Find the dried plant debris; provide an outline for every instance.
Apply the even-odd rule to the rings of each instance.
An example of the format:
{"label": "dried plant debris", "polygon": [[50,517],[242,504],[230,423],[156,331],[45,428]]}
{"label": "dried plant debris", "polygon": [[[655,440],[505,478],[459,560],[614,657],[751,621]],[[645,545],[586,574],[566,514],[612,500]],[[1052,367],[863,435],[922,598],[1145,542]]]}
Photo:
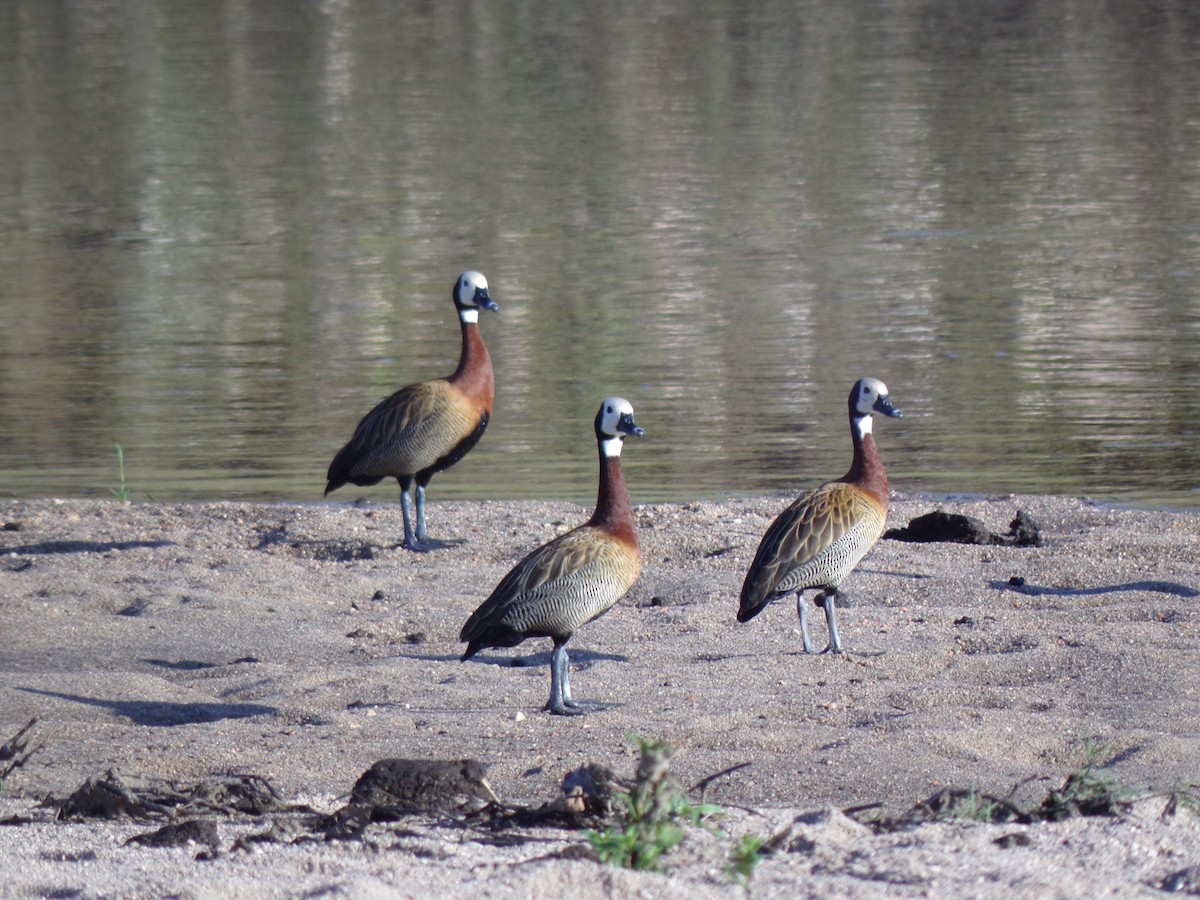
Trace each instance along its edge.
{"label": "dried plant debris", "polygon": [[472,759],[444,760],[396,759],[379,760],[359,778],[351,791],[350,804],[392,809],[401,814],[407,812],[474,812],[498,800],[485,777],[486,765]]}
{"label": "dried plant debris", "polygon": [[498,798],[484,776],[486,765],[474,760],[431,760],[385,759],[376,763],[357,780],[346,805],[332,814],[316,821],[313,826],[328,839],[362,839],[371,823],[393,822],[410,815],[434,815],[444,825],[481,828],[494,835],[498,832],[510,832],[509,838],[477,838],[486,842],[537,840],[532,836],[512,835],[513,830],[547,828],[574,830],[596,829],[616,820],[624,808],[624,803],[636,787],[636,780],[619,777],[609,767],[592,762],[568,772],[561,781],[561,795],[544,803],[528,806],[505,803]]}
{"label": "dried plant debris", "polygon": [[509,807],[492,811],[485,824],[494,830],[518,828],[555,827],[570,830],[577,830],[597,828],[612,820],[619,809],[621,799],[633,788],[633,781],[619,777],[609,767],[595,763],[590,763],[566,773],[561,782],[562,795],[535,807]]}
{"label": "dried plant debris", "polygon": [[992,824],[1014,823],[1019,824],[1029,824],[1034,820],[1030,814],[1018,808],[1007,799],[998,797],[972,789],[948,788],[939,791],[894,819],[888,819],[881,830],[887,830],[951,819],[967,820]]}
{"label": "dried plant debris", "polygon": [[[56,817],[60,820],[79,818],[117,818],[128,817],[144,819],[159,816],[169,816],[173,806],[181,805],[185,800],[182,796],[174,792],[164,798],[162,789],[142,790],[144,780],[136,776],[129,777],[132,784],[127,785],[125,777],[110,769],[104,776],[90,777],[73,794],[60,804]],[[167,803],[159,802],[165,798]]]}
{"label": "dried plant debris", "polygon": [[216,822],[210,819],[188,819],[180,822],[167,824],[153,831],[135,835],[126,841],[126,845],[135,844],[152,847],[178,847],[192,844],[201,845],[208,848],[210,852],[215,853],[221,844]]}
{"label": "dried plant debris", "polygon": [[1192,895],[1200,895],[1200,865],[1192,865],[1172,873],[1165,877],[1157,887],[1164,892],[1177,893]]}
{"label": "dried plant debris", "polygon": [[30,750],[26,749],[28,745],[28,735],[36,723],[36,718],[32,718],[11,737],[0,746],[0,787],[2,787],[6,778],[14,771],[24,765],[43,745],[39,745]]}
{"label": "dried plant debris", "polygon": [[228,815],[236,813],[258,816],[281,812],[313,812],[309,806],[285,803],[266,778],[254,775],[239,775],[217,778],[210,778],[191,787],[189,809],[206,810]]}
{"label": "dried plant debris", "polygon": [[[382,833],[400,839],[439,840],[430,829],[452,828],[468,832],[462,839],[480,843],[510,845],[550,841],[542,828],[582,831],[588,842],[553,851],[556,857],[582,856],[627,867],[662,871],[669,863],[668,856],[695,826],[727,839],[717,824],[722,808],[689,798],[711,782],[743,767],[734,766],[712,775],[685,792],[669,768],[671,748],[662,742],[639,739],[641,755],[633,778],[620,777],[606,766],[592,762],[568,772],[561,781],[561,795],[540,805],[522,806],[502,803],[486,779],[487,764],[472,759],[438,760],[388,758],[376,762],[357,779],[344,806],[329,816],[282,800],[265,779],[247,775],[215,778],[184,787],[158,779],[110,771],[88,781],[58,806],[58,819],[97,818],[160,820],[161,828],[131,837],[126,844],[148,847],[199,847],[196,859],[213,859],[221,855],[219,819],[262,821],[262,829],[236,835],[228,851],[250,850],[263,844],[299,844],[351,839],[375,845],[368,829],[380,823],[395,823],[408,816],[425,817],[411,826],[392,825]],[[1099,761],[1106,750],[1094,741],[1085,741],[1078,767],[1068,774],[1059,787],[1021,803],[1012,798],[1030,781],[1021,782],[1004,798],[973,789],[943,789],[898,816],[883,816],[879,803],[820,814],[847,827],[880,833],[914,828],[931,822],[962,821],[1018,826],[1079,816],[1119,816],[1128,813],[1139,796],[1104,771]],[[789,827],[768,835],[746,835],[730,850],[727,874],[747,886],[757,864],[773,851],[812,852],[812,842]],[[1182,870],[1163,883],[1162,890],[1193,891],[1195,871]],[[1171,794],[1164,815],[1178,807],[1193,808],[1195,794],[1189,790]],[[1020,829],[995,839],[1000,847],[1018,847],[1029,840]],[[812,822],[803,815],[795,823]]]}
{"label": "dried plant debris", "polygon": [[982,545],[1037,546],[1041,543],[1040,528],[1030,515],[1021,509],[1009,525],[1009,531],[1004,534],[993,532],[979,519],[968,515],[946,513],[942,509],[911,519],[907,526],[888,530],[884,535],[885,539],[913,542],[951,542]]}
{"label": "dried plant debris", "polygon": [[330,840],[360,837],[370,823],[395,821],[406,815],[421,814],[469,815],[500,803],[486,778],[486,765],[473,759],[437,760],[390,758],[378,761],[359,777],[352,789],[348,803],[341,809],[319,821],[318,825]]}
{"label": "dried plant debris", "polygon": [[[1077,817],[1116,817],[1129,813],[1135,800],[1156,795],[1140,793],[1119,782],[1115,777],[1100,770],[1096,763],[1100,748],[1088,742],[1080,767],[1070,772],[1060,787],[1050,790],[1034,808],[1021,808],[1010,799],[1026,782],[1016,785],[1007,797],[999,797],[974,789],[949,788],[940,791],[898,816],[859,820],[879,831],[891,831],[936,821],[965,820],[991,824],[1029,824],[1062,820]],[[1169,810],[1175,798],[1173,794],[1167,805]]]}
{"label": "dried plant debris", "polygon": [[592,763],[569,772],[562,780],[562,795],[538,806],[504,804],[496,795],[485,777],[486,765],[474,760],[435,760],[387,759],[377,762],[358,779],[345,806],[315,823],[328,839],[362,838],[371,822],[393,822],[410,815],[435,815],[445,824],[482,827],[491,832],[544,827],[555,827],[576,830],[595,827],[612,815],[618,796],[629,789],[631,783],[616,776],[608,767]]}
{"label": "dried plant debris", "polygon": [[634,787],[634,781],[616,775],[614,771],[606,766],[594,763],[590,763],[567,773],[562,780],[563,803],[568,810],[578,814],[606,818],[614,813],[619,795],[629,793]]}
{"label": "dried plant debris", "polygon": [[1136,793],[1109,776],[1098,773],[1090,765],[1083,769],[1071,772],[1061,787],[1048,793],[1037,810],[1037,818],[1044,821],[1058,821],[1079,816],[1102,816],[1113,817],[1129,813]]}
{"label": "dried plant debris", "polygon": [[56,817],[60,820],[79,818],[118,818],[151,819],[203,814],[231,816],[240,815],[262,816],[271,813],[294,812],[312,812],[312,808],[284,803],[265,778],[249,775],[216,777],[182,788],[160,779],[109,770],[104,776],[90,778],[69,797],[60,803]]}
{"label": "dried plant debris", "polygon": [[231,851],[246,851],[263,844],[277,843],[281,844],[309,842],[324,839],[331,839],[329,834],[316,835],[302,823],[291,819],[278,819],[270,822],[264,831],[246,834],[239,837],[232,844]]}

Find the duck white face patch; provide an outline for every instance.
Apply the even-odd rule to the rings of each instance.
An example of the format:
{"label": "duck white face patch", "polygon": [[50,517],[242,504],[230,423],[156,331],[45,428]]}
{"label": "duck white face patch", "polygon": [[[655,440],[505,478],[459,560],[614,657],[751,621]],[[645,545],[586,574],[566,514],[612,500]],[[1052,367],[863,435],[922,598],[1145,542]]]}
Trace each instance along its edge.
{"label": "duck white face patch", "polygon": [[874,404],[880,396],[885,397],[889,394],[885,384],[877,379],[871,378],[866,378],[861,381],[855,408],[859,414],[869,416],[873,410]]}
{"label": "duck white face patch", "polygon": [[467,271],[462,274],[456,284],[454,294],[456,303],[464,305],[473,303],[476,291],[481,289],[486,291],[488,287],[487,279],[482,273],[474,271]]}
{"label": "duck white face patch", "polygon": [[459,311],[459,317],[461,322],[465,324],[478,324],[479,310],[473,307],[474,308],[464,308]]}
{"label": "duck white face patch", "polygon": [[616,435],[623,415],[633,416],[633,409],[629,402],[619,397],[609,397],[602,402],[599,426],[604,435]]}

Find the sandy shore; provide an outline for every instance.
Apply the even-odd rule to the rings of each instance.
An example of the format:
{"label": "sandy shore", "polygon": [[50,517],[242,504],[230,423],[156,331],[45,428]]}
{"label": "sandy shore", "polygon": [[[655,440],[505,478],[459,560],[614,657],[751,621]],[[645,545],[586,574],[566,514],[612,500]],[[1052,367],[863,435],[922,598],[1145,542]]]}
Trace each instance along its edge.
{"label": "sandy shore", "polygon": [[[938,508],[975,516],[1002,532],[1020,508],[1039,522],[1045,543],[1033,548],[881,541],[844,586],[856,603],[839,616],[845,657],[801,654],[795,606],[778,602],[746,626],[735,623],[738,589],[760,535],[787,497],[638,507],[646,570],[628,597],[572,641],[574,694],[605,706],[584,718],[547,716],[549,640],[458,662],[460,625],[513,563],[532,547],[583,520],[590,510],[564,503],[433,503],[429,529],[463,543],[421,556],[399,550],[400,510],[394,504],[262,505],[229,503],[125,506],[107,502],[43,501],[0,503],[0,742],[36,716],[30,761],[9,775],[0,800],[0,896],[292,896],[315,892],[348,896],[735,896],[744,892],[724,871],[729,849],[744,832],[780,838],[751,878],[753,896],[1145,896],[1200,860],[1200,825],[1189,811],[1165,814],[1163,796],[1138,802],[1127,815],[992,826],[962,820],[878,833],[836,811],[875,804],[878,814],[899,814],[944,787],[976,788],[1029,807],[1083,763],[1088,747],[1104,778],[1162,794],[1200,782],[1200,514],[1111,509],[1075,499],[1024,496],[950,501],[903,495],[892,503],[890,526]],[[217,853],[123,843],[157,823],[95,820],[57,821],[42,799],[66,797],[87,779],[113,769],[187,784],[217,775],[261,775],[286,800],[331,812],[372,762],[389,757],[482,760],[495,793],[509,804],[536,804],[555,798],[564,773],[592,760],[629,775],[637,760],[630,734],[663,739],[676,749],[672,767],[685,787],[745,762],[707,785],[703,799],[725,807],[724,835],[695,830],[668,860],[668,875],[622,871],[586,857],[579,832],[541,827],[505,839],[431,815],[371,827],[363,840],[276,842],[232,850],[236,838],[265,828],[251,816],[220,820]]]}

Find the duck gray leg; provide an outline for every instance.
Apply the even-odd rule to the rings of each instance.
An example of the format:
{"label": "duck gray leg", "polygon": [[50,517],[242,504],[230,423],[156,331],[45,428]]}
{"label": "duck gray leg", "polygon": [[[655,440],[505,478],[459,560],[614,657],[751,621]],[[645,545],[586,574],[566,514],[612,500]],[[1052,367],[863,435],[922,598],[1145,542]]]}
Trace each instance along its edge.
{"label": "duck gray leg", "polygon": [[571,695],[569,680],[569,660],[565,645],[568,639],[554,638],[554,646],[551,659],[551,689],[550,698],[546,707],[552,714],[563,715],[583,715],[584,711]]}
{"label": "duck gray leg", "polygon": [[428,539],[426,531],[425,504],[425,485],[417,482],[413,491],[415,495],[415,516],[414,518],[413,499],[410,495],[410,488],[414,488],[411,480],[407,485],[401,484],[401,504],[404,522],[404,540],[402,546],[413,552],[423,552],[447,546],[443,541]]}
{"label": "duck gray leg", "polygon": [[808,631],[808,611],[802,591],[797,592],[797,607],[801,629],[803,649],[805,653],[814,653]]}
{"label": "duck gray leg", "polygon": [[561,694],[564,704],[573,709],[578,708],[579,704],[575,700],[573,696],[570,681],[570,668],[567,653],[564,646],[563,655],[564,660],[560,674]]}
{"label": "duck gray leg", "polygon": [[[420,552],[424,552],[447,547],[448,543],[442,540],[429,538],[427,534],[425,509],[426,505],[425,484],[418,481],[415,487],[415,537],[408,549]],[[461,539],[449,542],[455,544],[462,543]]]}
{"label": "duck gray leg", "polygon": [[425,486],[418,482],[416,486],[416,538],[418,543],[424,544],[426,540],[425,495]]}
{"label": "duck gray leg", "polygon": [[406,549],[416,552],[421,550],[415,535],[412,520],[412,500],[408,490],[402,486],[401,497],[401,502],[404,530],[404,538],[402,546]]}
{"label": "duck gray leg", "polygon": [[825,600],[824,604],[829,634],[829,645],[823,652],[831,652],[835,654],[840,654],[844,652],[837,630],[836,621],[836,605],[837,591],[824,593]]}

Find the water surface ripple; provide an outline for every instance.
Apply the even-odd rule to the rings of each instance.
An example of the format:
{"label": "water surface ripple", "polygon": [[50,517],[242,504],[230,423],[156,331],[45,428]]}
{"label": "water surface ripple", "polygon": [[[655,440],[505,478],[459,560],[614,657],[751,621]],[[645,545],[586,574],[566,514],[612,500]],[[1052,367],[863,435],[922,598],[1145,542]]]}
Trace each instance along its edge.
{"label": "water surface ripple", "polygon": [[1175,506],[1200,505],[1200,291],[1200,9],[1194,3],[823,2],[578,4],[550,7],[516,0],[378,4],[121,1],[57,4],[6,3],[0,24],[0,496],[107,497],[119,484],[115,445],[122,445],[131,497],[319,500],[329,459],[376,400],[405,383],[451,372],[459,347],[449,288],[462,268],[483,270],[503,311],[481,324],[497,370],[497,407],[488,435],[465,462],[435,480],[431,498],[592,498],[596,473],[590,418],[603,395],[627,396],[649,435],[624,455],[636,501],[691,499],[797,489],[844,473],[850,455],[844,397],[861,374],[884,378],[907,418],[878,423],[877,434],[898,491],[1050,492]]}

